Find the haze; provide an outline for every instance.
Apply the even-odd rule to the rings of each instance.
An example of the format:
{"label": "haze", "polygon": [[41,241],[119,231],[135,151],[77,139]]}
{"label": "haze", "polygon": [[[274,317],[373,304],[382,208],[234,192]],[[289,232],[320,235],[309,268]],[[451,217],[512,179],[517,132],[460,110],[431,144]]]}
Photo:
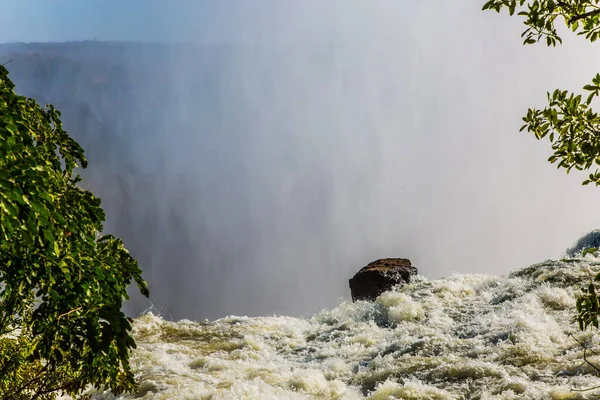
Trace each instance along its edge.
{"label": "haze", "polygon": [[[546,90],[579,89],[599,70],[599,53],[583,39],[567,35],[562,47],[521,46],[522,25],[516,18],[480,11],[483,3],[468,0],[416,2],[394,1],[182,1],[173,3],[152,1],[44,1],[2,2],[0,42],[103,40],[186,43],[162,70],[133,56],[126,60],[133,73],[158,73],[170,84],[165,96],[150,101],[147,86],[126,95],[158,123],[131,133],[129,147],[114,157],[114,168],[131,172],[117,184],[107,172],[91,164],[87,183],[102,200],[108,216],[106,231],[122,236],[135,257],[139,259],[151,289],[151,303],[167,318],[214,318],[226,315],[311,314],[349,297],[348,279],[366,263],[382,257],[407,257],[430,279],[456,273],[502,273],[558,256],[581,235],[598,227],[600,189],[581,186],[582,174],[566,175],[546,162],[551,147],[517,131],[528,106],[544,106]],[[111,142],[85,149],[89,153],[117,154]],[[150,304],[136,297],[127,310],[136,314]]]}

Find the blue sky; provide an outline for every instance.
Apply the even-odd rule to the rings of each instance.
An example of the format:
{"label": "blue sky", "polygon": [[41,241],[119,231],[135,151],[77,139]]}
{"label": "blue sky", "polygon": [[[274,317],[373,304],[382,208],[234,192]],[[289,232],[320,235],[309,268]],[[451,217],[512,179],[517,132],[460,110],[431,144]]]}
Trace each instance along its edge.
{"label": "blue sky", "polygon": [[220,42],[259,41],[269,40],[285,31],[293,38],[310,36],[321,37],[330,23],[328,16],[339,14],[339,6],[349,9],[344,0],[332,0],[324,4],[317,0],[186,0],[0,0],[0,43],[13,42],[48,42],[82,40],[111,40],[165,42]]}
{"label": "blue sky", "polygon": [[[95,39],[105,40],[179,41],[188,39],[184,31],[173,28],[193,21],[195,26],[204,25],[202,16],[206,17],[211,14],[208,2],[201,0],[194,1],[180,0],[176,2],[149,0],[0,0],[0,42],[62,41]],[[192,3],[196,12],[193,16],[188,12]]]}
{"label": "blue sky", "polygon": [[[0,43],[13,42],[48,42],[86,40],[106,40],[164,42],[199,42],[204,43],[227,42],[274,42],[334,40],[338,38],[358,38],[384,26],[397,26],[402,14],[411,14],[413,5],[407,4],[399,8],[395,0],[380,0],[374,8],[370,2],[342,0],[133,0],[0,0]],[[393,23],[385,24],[386,19]]]}

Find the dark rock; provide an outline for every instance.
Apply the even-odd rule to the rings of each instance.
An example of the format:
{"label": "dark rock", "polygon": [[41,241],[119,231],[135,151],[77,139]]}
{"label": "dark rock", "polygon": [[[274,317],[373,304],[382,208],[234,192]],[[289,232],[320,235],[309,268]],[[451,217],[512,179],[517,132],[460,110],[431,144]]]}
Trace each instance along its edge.
{"label": "dark rock", "polygon": [[387,258],[372,262],[360,270],[349,280],[349,284],[353,301],[362,300],[373,301],[382,293],[389,290],[398,285],[403,285],[410,282],[412,276],[417,275],[418,269],[411,265],[410,260],[401,258]]}

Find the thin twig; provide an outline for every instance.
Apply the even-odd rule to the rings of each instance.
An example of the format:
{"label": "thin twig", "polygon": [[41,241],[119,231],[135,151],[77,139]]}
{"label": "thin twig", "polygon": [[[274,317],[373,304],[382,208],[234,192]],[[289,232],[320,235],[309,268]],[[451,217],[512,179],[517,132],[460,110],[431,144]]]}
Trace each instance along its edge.
{"label": "thin twig", "polygon": [[60,315],[58,318],[59,321],[62,317],[67,316],[74,312],[79,311],[83,308],[81,307],[77,307],[79,308],[76,308]]}
{"label": "thin twig", "polygon": [[[572,17],[568,20],[568,24],[571,24],[579,20],[584,19],[588,17],[600,14],[600,9],[596,9],[584,13],[582,14],[577,14]],[[559,6],[563,8],[567,12],[571,12],[573,9],[573,5],[560,1],[558,1],[556,6]]]}
{"label": "thin twig", "polygon": [[[584,361],[581,365],[583,365],[586,363],[590,366],[595,370],[599,372],[600,372],[600,368],[595,365],[588,360],[586,352],[589,350],[590,351],[594,354],[599,354],[588,348],[578,339],[571,333],[569,333],[569,337],[570,336],[584,349],[583,353],[583,357]],[[595,387],[588,388],[582,389],[575,389],[573,388],[569,391],[574,392],[580,392],[589,391],[593,390],[600,389],[600,385]]]}

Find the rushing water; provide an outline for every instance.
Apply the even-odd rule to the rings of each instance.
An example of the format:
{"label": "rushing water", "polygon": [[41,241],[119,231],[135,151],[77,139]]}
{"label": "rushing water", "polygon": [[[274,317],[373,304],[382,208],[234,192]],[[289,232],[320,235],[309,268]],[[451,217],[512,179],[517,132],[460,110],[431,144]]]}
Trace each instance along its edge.
{"label": "rushing water", "polygon": [[[138,393],[122,398],[163,399],[558,399],[591,399],[600,397],[600,391],[572,391],[600,386],[600,380],[591,367],[583,363],[583,350],[570,333],[587,346],[598,345],[600,337],[596,331],[579,332],[573,322],[575,297],[579,293],[581,282],[586,282],[600,270],[600,260],[589,257],[549,261],[516,271],[506,277],[468,274],[433,280],[422,278],[407,286],[384,294],[374,302],[346,302],[307,319],[280,316],[254,318],[231,316],[214,321],[168,321],[149,313],[138,318],[134,325],[138,348],[131,359],[141,386]],[[110,393],[94,393],[94,399],[114,399]]]}

